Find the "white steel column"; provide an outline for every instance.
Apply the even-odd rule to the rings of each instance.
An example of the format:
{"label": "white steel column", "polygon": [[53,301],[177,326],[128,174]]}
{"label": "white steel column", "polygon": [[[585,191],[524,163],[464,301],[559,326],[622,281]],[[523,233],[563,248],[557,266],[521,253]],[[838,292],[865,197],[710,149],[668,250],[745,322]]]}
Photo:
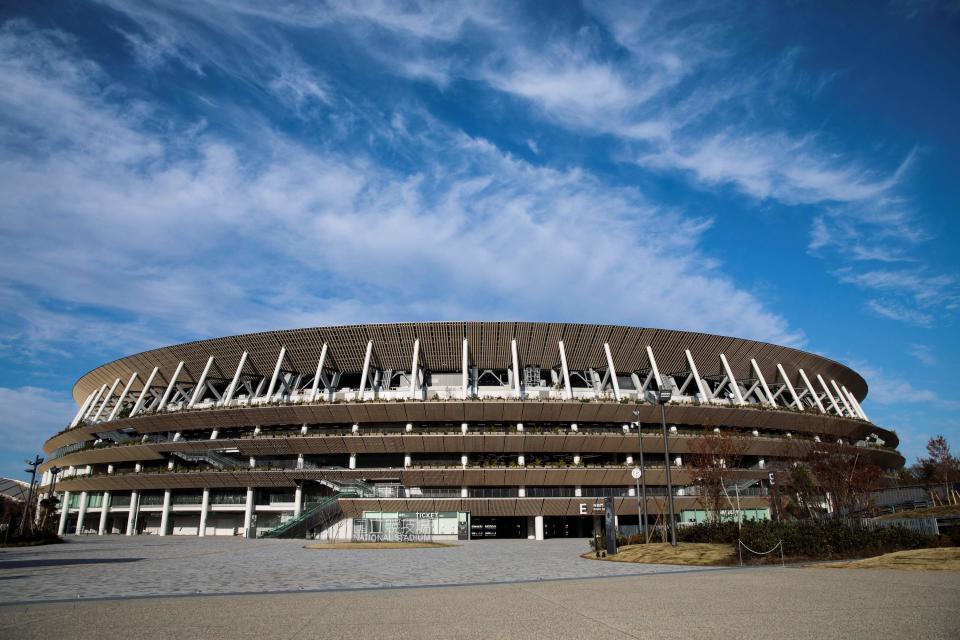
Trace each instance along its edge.
{"label": "white steel column", "polygon": [[203,489],[201,506],[200,519],[198,530],[198,537],[205,537],[209,509],[210,491],[208,487]]}
{"label": "white steel column", "polygon": [[118,377],[111,386],[99,409],[93,417],[92,419],[95,423],[97,421],[104,410],[107,404],[112,397],[115,390],[121,381],[122,380]]}
{"label": "white steel column", "polygon": [[[419,348],[420,346],[419,339],[415,339],[413,346],[411,369],[410,390],[410,395],[412,399],[416,399],[419,388]],[[368,349],[367,357],[369,357],[370,352]]]}
{"label": "white steel column", "polygon": [[166,536],[169,524],[171,505],[172,492],[169,488],[164,491],[163,507],[162,507],[160,528],[159,535],[162,536]]}
{"label": "white steel column", "polygon": [[319,358],[315,376],[311,387],[310,398],[311,402],[316,400],[320,381],[321,381],[322,373],[327,353],[327,342],[322,345],[320,356]]}
{"label": "white steel column", "polygon": [[791,395],[794,403],[799,410],[803,411],[805,406],[801,403],[793,385],[786,373],[781,364],[777,363],[777,368],[780,375]]}
{"label": "white steel column", "polygon": [[106,526],[109,514],[111,493],[112,492],[106,491],[102,493],[101,511],[98,529],[98,535],[103,536],[106,531]]}
{"label": "white steel column", "polygon": [[142,407],[154,379],[158,372],[158,367],[155,366],[138,396],[130,415],[131,418],[138,413]]}
{"label": "white steel column", "polygon": [[651,346],[648,345],[646,348],[646,352],[648,356],[648,360],[653,374],[658,387],[658,393],[663,387],[663,382],[656,362],[652,350]]}
{"label": "white steel column", "polygon": [[201,397],[203,392],[207,377],[214,361],[214,357],[210,356],[197,383],[195,390],[186,408],[192,408]]}
{"label": "white steel column", "polygon": [[462,387],[463,399],[467,399],[469,396],[469,358],[468,341],[465,337],[462,344]]}
{"label": "white steel column", "polygon": [[302,485],[298,484],[295,489],[294,512],[294,517],[300,517],[302,510],[303,498]]}
{"label": "white steel column", "polygon": [[105,391],[108,385],[103,384],[91,402],[86,412],[83,417],[83,419],[88,419],[96,407],[99,400],[102,395]]}
{"label": "white steel column", "polygon": [[75,535],[81,535],[83,528],[83,524],[87,510],[88,500],[88,491],[82,491],[81,493],[78,516],[76,529],[75,531]]}
{"label": "white steel column", "polygon": [[369,371],[369,367],[372,354],[372,341],[368,341],[366,348],[363,367],[361,375],[360,388],[356,399],[362,400],[364,399]]}
{"label": "white steel column", "polygon": [[810,394],[821,413],[827,413],[819,397],[804,370],[801,367],[798,371],[807,388],[808,393]]}
{"label": "white steel column", "polygon": [[221,405],[226,406],[231,402],[235,393],[238,382],[248,356],[248,352],[244,351],[242,354],[237,366],[235,373],[225,393],[221,402]]}
{"label": "white steel column", "polygon": [[860,404],[852,393],[842,386],[842,390],[846,393],[849,400],[852,403],[860,417],[865,420],[869,420],[862,408]]}
{"label": "white steel column", "polygon": [[722,352],[720,358],[726,374],[729,380],[728,385],[733,392],[737,404],[744,405],[745,403],[740,390],[739,385],[725,356]]}
{"label": "white steel column", "polygon": [[700,376],[691,353],[689,349],[685,349],[685,354],[691,373],[693,376],[699,391],[704,402],[710,402],[712,397]]}
{"label": "white steel column", "polygon": [[569,400],[573,398],[573,393],[570,380],[570,377],[564,344],[562,340],[558,342],[559,352],[564,385],[564,397]]}
{"label": "white steel column", "polygon": [[820,374],[817,374],[816,377],[820,383],[835,412],[842,417],[843,414],[836,402],[828,387],[826,383]]}
{"label": "white steel column", "polygon": [[832,378],[830,382],[837,394],[841,402],[846,409],[849,416],[856,416],[856,415],[848,401],[843,394],[835,381]]}
{"label": "white steel column", "polygon": [[768,401],[770,405],[775,406],[775,402],[764,377],[755,359],[751,358],[751,365],[758,379]]}
{"label": "white steel column", "polygon": [[76,427],[79,423],[88,408],[95,393],[96,392],[91,392],[87,397],[75,415],[73,419],[70,424],[70,428]]}
{"label": "white steel column", "polygon": [[538,515],[534,517],[535,525],[535,540],[540,541],[544,540],[544,515]]}
{"label": "white steel column", "polygon": [[614,365],[612,355],[608,343],[604,343],[604,350],[608,366],[608,374],[610,378],[614,392],[615,400],[619,402],[621,398],[620,395],[620,389],[616,371]]}
{"label": "white steel column", "polygon": [[134,489],[131,493],[130,501],[128,509],[128,518],[126,531],[126,535],[129,536],[134,535],[136,526],[136,519],[138,508],[139,496],[139,492]]}
{"label": "white steel column", "polygon": [[513,368],[515,387],[516,397],[522,399],[523,395],[521,381],[519,373],[519,365],[517,345],[515,339],[511,339],[511,346],[513,362]]}
{"label": "white steel column", "polygon": [[65,535],[71,494],[68,490],[63,495],[59,522],[58,527],[58,535],[62,536]]}
{"label": "white steel column", "polygon": [[273,394],[285,354],[285,346],[282,346],[270,381],[266,395],[264,397],[267,402],[271,400]]}
{"label": "white steel column", "polygon": [[120,410],[122,404],[130,390],[135,380],[138,376],[138,372],[133,372],[123,390],[115,406],[109,415],[107,419],[108,422],[113,420]]}
{"label": "white steel column", "polygon": [[251,531],[252,519],[254,508],[254,489],[248,486],[245,506],[244,519],[244,537],[247,538],[251,537]]}
{"label": "white steel column", "polygon": [[184,362],[180,361],[173,374],[157,408],[158,412],[164,409],[172,393],[178,378],[184,366]]}

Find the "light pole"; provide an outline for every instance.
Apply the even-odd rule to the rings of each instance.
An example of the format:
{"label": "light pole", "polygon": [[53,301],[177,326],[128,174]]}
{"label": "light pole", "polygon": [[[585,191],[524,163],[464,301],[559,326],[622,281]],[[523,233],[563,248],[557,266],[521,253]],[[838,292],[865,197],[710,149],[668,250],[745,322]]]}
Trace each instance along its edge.
{"label": "light pole", "polygon": [[662,388],[658,390],[657,399],[657,403],[660,405],[664,445],[665,466],[666,474],[670,534],[671,545],[676,547],[676,530],[671,472],[671,464],[669,451],[668,436],[665,415],[665,407],[672,397],[672,392],[670,389]]}
{"label": "light pole", "polygon": [[30,530],[33,531],[33,522],[31,516],[32,502],[33,502],[37,468],[43,463],[44,459],[38,455],[32,460],[26,460],[26,464],[30,467],[24,471],[31,474],[31,480],[26,501],[24,507],[21,519],[19,533],[23,535],[29,519],[30,525]]}
{"label": "light pole", "polygon": [[647,510],[647,501],[645,477],[643,473],[644,469],[644,456],[639,411],[632,411],[636,419],[635,425],[637,429],[639,450],[639,465],[640,473],[638,479],[639,488],[642,488],[642,493],[638,491],[638,513],[639,523],[642,528],[645,543],[649,543],[648,526],[646,508]]}

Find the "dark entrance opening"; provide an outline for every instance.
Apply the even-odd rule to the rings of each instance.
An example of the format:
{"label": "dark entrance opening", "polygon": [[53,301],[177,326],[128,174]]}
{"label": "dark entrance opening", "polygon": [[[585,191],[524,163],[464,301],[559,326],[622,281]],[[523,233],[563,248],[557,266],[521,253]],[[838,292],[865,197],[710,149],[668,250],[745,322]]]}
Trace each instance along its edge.
{"label": "dark entrance opening", "polygon": [[471,539],[496,538],[527,538],[527,517],[485,517],[471,516],[470,520],[471,534]]}
{"label": "dark entrance opening", "polygon": [[592,536],[593,520],[592,516],[546,516],[544,519],[544,538],[588,538]]}

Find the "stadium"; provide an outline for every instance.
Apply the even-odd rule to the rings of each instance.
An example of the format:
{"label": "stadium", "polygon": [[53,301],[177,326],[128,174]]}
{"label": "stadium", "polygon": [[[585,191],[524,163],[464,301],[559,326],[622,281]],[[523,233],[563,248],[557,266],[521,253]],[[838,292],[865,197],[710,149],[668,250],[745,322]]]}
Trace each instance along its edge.
{"label": "stadium", "polygon": [[266,332],[173,345],[118,359],[83,375],[72,390],[79,409],[69,426],[45,441],[44,486],[61,496],[60,534],[318,537],[345,540],[512,537],[535,539],[588,536],[606,504],[611,504],[620,527],[703,521],[706,512],[695,461],[709,438],[726,438],[739,448],[722,463],[727,501],[746,518],[769,518],[776,475],[821,441],[857,451],[859,458],[891,471],[903,465],[894,432],[871,423],[861,407],[868,383],[852,369],[819,355],[762,342],[691,332],[606,325],[511,322],[433,322],[339,326]]}

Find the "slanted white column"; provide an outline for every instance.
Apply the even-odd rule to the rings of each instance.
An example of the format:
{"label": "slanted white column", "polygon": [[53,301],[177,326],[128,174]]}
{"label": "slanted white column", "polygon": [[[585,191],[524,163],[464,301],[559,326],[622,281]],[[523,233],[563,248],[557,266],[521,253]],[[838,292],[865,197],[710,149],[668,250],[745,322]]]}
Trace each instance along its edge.
{"label": "slanted white column", "polygon": [[59,523],[58,526],[58,535],[62,536],[65,535],[71,494],[68,490],[63,495],[62,499]]}
{"label": "slanted white column", "polygon": [[468,341],[465,337],[462,344],[462,389],[463,399],[467,399],[469,396],[469,360]]}
{"label": "slanted white column", "polygon": [[192,408],[199,400],[202,396],[207,377],[214,361],[214,357],[210,356],[197,383],[193,394],[186,408]]}
{"label": "slanted white column", "polygon": [[830,382],[840,400],[847,412],[847,415],[852,416],[856,416],[849,402],[841,391],[835,380],[831,379]]}
{"label": "slanted white column", "polygon": [[855,396],[844,387],[841,389],[846,393],[849,400],[855,408],[858,414],[861,418],[865,420],[869,420]]}
{"label": "slanted white column", "polygon": [[658,391],[664,388],[663,381],[651,347],[648,344],[646,351],[653,375],[658,387]]}
{"label": "slanted white column", "polygon": [[138,396],[130,415],[132,417],[136,415],[142,408],[152,384],[158,372],[158,367],[154,367],[151,373],[145,383],[139,395]]}
{"label": "slanted white column", "polygon": [[216,440],[218,437],[219,433],[218,429],[215,428],[211,430],[210,440]]}
{"label": "slanted white column", "polygon": [[743,406],[745,403],[740,390],[739,385],[725,356],[722,352],[720,358],[726,374],[729,380],[728,385],[733,392],[736,403]]}
{"label": "slanted white column", "polygon": [[285,354],[285,346],[282,346],[270,381],[266,395],[264,397],[268,403],[271,399],[275,388]]}
{"label": "slanted white column", "polygon": [[703,402],[710,402],[712,397],[708,390],[708,389],[700,376],[692,355],[689,349],[685,349],[685,355],[690,371],[693,376],[700,394]]}
{"label": "slanted white column", "polygon": [[619,402],[620,400],[620,389],[616,371],[614,365],[610,348],[608,343],[604,343],[604,350],[608,366],[608,372],[614,392],[615,400]]}
{"label": "slanted white column", "polygon": [[357,399],[362,400],[364,399],[369,373],[369,369],[372,353],[372,341],[368,341],[366,348],[360,383],[360,388],[358,392]]}
{"label": "slanted white column", "polygon": [[317,397],[319,385],[323,374],[323,369],[327,353],[327,343],[323,343],[321,350],[321,353],[318,362],[314,379],[311,387],[310,396],[310,401],[315,401]]}
{"label": "slanted white column", "polygon": [[254,489],[248,486],[247,491],[244,516],[244,538],[256,537],[254,532],[251,532],[252,518],[254,511]]}
{"label": "slanted white column", "polygon": [[184,366],[184,362],[180,361],[169,381],[169,383],[165,391],[157,408],[157,412],[164,409],[172,393],[178,378]]}
{"label": "slanted white column", "polygon": [[795,405],[799,410],[803,411],[804,407],[800,400],[790,379],[787,375],[782,365],[778,363],[777,366],[778,371],[787,388],[790,392],[792,398]]}
{"label": "slanted white column", "polygon": [[523,395],[522,387],[519,370],[518,350],[515,339],[511,339],[511,348],[513,361],[513,365],[512,365],[514,377],[516,397],[522,399]]}
{"label": "slanted white column", "polygon": [[70,428],[76,427],[79,423],[85,414],[96,392],[91,392],[86,398],[84,402],[78,410],[70,424]]}
{"label": "slanted white column", "polygon": [[169,524],[171,505],[172,492],[169,488],[164,491],[163,507],[162,507],[160,528],[159,535],[162,536],[166,536]]}
{"label": "slanted white column", "polygon": [[564,397],[569,400],[573,398],[573,393],[570,380],[570,376],[565,351],[563,340],[558,342],[558,346],[561,363],[561,367],[564,385]]}
{"label": "slanted white column", "polygon": [[766,399],[771,406],[775,406],[775,402],[761,370],[760,369],[755,359],[751,358],[750,363],[765,394]]}
{"label": "slanted white column", "polygon": [[248,356],[248,352],[244,351],[239,361],[233,377],[221,401],[221,406],[227,406],[233,399],[239,379]]}
{"label": "slanted white column", "polygon": [[[411,369],[410,392],[411,399],[416,399],[418,394],[419,386],[419,365],[418,361],[419,357],[419,346],[420,348],[419,338],[414,340]],[[370,352],[368,349],[368,358]]]}
{"label": "slanted white column", "polygon": [[95,423],[99,419],[101,415],[109,401],[112,397],[114,392],[121,381],[122,380],[118,377],[111,386],[108,392],[102,402],[98,410],[95,414],[92,419]]}
{"label": "slanted white column", "polygon": [[822,413],[827,413],[819,397],[804,370],[801,367],[798,371],[806,387],[808,392],[821,412]]}
{"label": "slanted white column", "polygon": [[209,488],[203,488],[200,516],[200,520],[198,530],[198,537],[205,537],[209,508],[210,492]]}
{"label": "slanted white column", "polygon": [[75,535],[79,535],[82,533],[84,521],[88,504],[88,491],[82,491],[81,493],[78,516]]}
{"label": "slanted white column", "polygon": [[832,407],[838,416],[843,414],[836,402],[828,387],[826,383],[820,374],[815,375],[829,400]]}
{"label": "slanted white column", "polygon": [[92,400],[86,412],[83,417],[83,419],[89,419],[92,414],[98,406],[99,400],[102,395],[107,389],[107,385],[103,384]]}
{"label": "slanted white column", "polygon": [[98,535],[103,536],[106,532],[106,527],[110,509],[111,492],[105,491],[102,496],[101,510],[98,531]]}
{"label": "slanted white column", "polygon": [[540,541],[544,540],[544,516],[538,515],[534,517],[535,525],[535,540]]}
{"label": "slanted white column", "polygon": [[130,501],[128,511],[128,518],[126,530],[126,535],[129,536],[134,535],[135,531],[136,519],[138,508],[139,492],[134,489],[131,493]]}
{"label": "slanted white column", "polygon": [[112,421],[120,411],[123,402],[126,398],[134,382],[138,376],[138,372],[133,372],[123,390],[115,406],[109,415],[106,421]]}

